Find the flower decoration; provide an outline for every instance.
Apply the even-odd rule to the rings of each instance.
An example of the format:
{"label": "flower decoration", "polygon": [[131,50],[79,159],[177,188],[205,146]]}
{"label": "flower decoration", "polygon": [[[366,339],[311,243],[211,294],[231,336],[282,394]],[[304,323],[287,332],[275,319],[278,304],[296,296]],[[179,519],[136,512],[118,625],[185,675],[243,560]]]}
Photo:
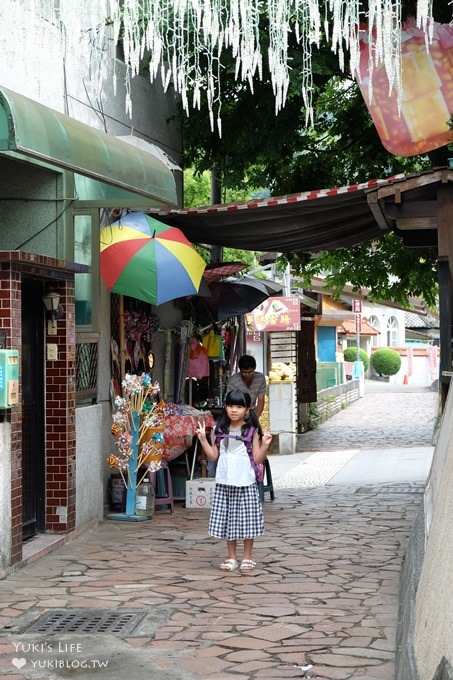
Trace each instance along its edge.
{"label": "flower decoration", "polygon": [[114,422],[111,427],[111,432],[113,436],[117,437],[121,435],[122,431],[121,425],[119,423],[115,422]]}
{"label": "flower decoration", "polygon": [[[138,415],[140,424],[138,433],[138,455],[134,462],[136,473],[140,467],[145,466],[153,471],[159,470],[163,456],[164,428],[164,402],[153,403],[152,398],[160,392],[160,386],[158,382],[153,383],[149,374],[144,373],[140,376],[127,374],[122,382],[123,396],[117,396],[114,403],[116,410],[112,417],[113,421],[111,428],[112,434],[115,438],[115,444],[118,450],[116,454],[110,454],[107,458],[108,465],[120,472],[125,486],[127,486],[126,476],[133,459],[133,432],[136,432],[136,420],[134,416]],[[137,486],[141,483],[141,479],[137,481]]]}

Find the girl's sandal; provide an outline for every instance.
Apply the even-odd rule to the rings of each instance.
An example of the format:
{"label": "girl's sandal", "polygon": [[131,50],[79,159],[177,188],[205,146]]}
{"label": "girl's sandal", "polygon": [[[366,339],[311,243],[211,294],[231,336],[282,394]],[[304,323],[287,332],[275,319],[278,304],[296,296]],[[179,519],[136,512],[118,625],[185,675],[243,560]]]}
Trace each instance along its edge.
{"label": "girl's sandal", "polygon": [[227,559],[222,563],[220,564],[219,569],[225,571],[232,571],[236,570],[239,566],[238,561],[234,559]]}
{"label": "girl's sandal", "polygon": [[245,573],[252,572],[255,568],[257,563],[252,560],[248,559],[244,559],[241,563],[240,568],[240,572]]}

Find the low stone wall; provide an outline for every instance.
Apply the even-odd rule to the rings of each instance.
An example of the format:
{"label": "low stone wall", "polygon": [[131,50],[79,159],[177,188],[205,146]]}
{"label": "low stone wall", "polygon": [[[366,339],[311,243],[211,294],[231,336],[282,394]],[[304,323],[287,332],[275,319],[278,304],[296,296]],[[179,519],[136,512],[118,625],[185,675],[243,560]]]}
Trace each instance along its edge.
{"label": "low stone wall", "polygon": [[422,499],[418,513],[412,529],[407,551],[405,555],[400,580],[399,612],[396,647],[396,665],[395,680],[418,680],[414,650],[413,634],[414,630],[416,595],[423,561],[425,540],[425,529],[424,504]]}
{"label": "low stone wall", "polygon": [[298,420],[300,432],[314,429],[338,412],[345,408],[348,404],[358,400],[360,396],[360,382],[357,378],[341,384],[323,389],[317,392],[318,401],[311,404],[299,404],[299,418]]}
{"label": "low stone wall", "polygon": [[320,422],[323,422],[336,413],[344,409],[349,404],[359,399],[359,379],[351,380],[341,384],[318,391],[317,409],[321,419]]}

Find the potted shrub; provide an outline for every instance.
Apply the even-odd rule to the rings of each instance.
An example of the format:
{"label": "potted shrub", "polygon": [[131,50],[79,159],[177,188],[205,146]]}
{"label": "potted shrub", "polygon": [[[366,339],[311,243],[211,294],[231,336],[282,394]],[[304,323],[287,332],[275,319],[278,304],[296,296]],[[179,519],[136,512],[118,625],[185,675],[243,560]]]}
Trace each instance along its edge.
{"label": "potted shrub", "polygon": [[389,377],[396,374],[400,370],[401,364],[401,358],[398,352],[389,348],[382,348],[384,349],[379,349],[372,353],[371,358],[371,365],[376,374],[388,382]]}

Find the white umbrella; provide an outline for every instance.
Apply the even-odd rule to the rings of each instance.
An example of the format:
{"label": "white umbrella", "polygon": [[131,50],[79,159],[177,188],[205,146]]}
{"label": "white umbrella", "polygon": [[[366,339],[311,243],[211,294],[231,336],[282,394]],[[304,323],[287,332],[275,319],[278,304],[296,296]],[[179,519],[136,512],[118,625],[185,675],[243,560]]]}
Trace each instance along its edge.
{"label": "white umbrella", "polygon": [[131,135],[124,136],[117,136],[117,138],[143,151],[147,152],[161,160],[169,169],[182,171],[182,169],[172,160],[170,156],[159,147],[141,138]]}

